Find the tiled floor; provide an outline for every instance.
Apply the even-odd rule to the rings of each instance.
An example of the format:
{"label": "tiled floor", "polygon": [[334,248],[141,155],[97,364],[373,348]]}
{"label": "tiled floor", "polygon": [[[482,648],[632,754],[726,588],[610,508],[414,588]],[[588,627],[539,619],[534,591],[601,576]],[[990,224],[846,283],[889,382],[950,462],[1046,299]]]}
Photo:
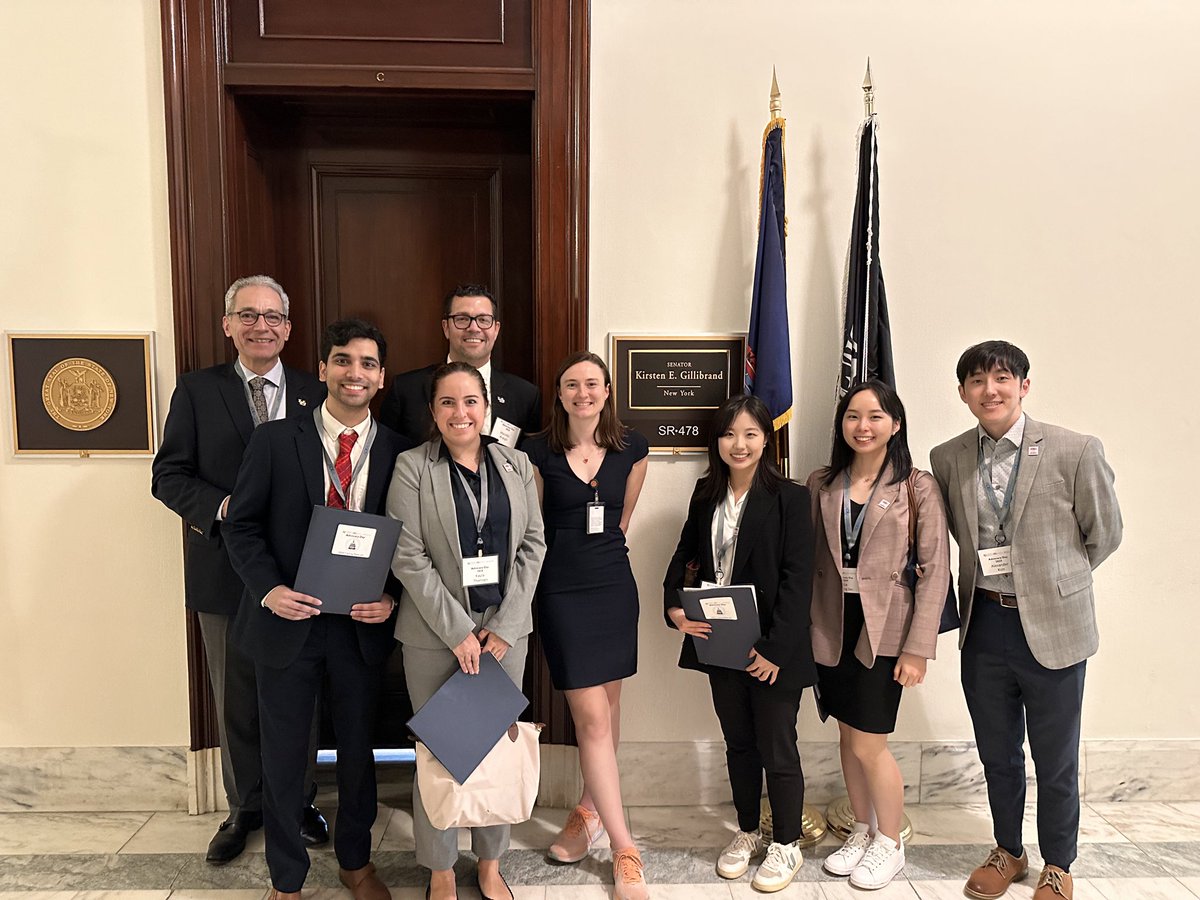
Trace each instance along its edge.
{"label": "tiled floor", "polygon": [[[190,816],[178,812],[122,813],[0,813],[0,900],[262,900],[268,887],[261,832],[255,833],[244,856],[224,868],[207,866],[203,852],[222,815]],[[1200,803],[1115,802],[1086,804],[1082,815],[1079,858],[1073,867],[1077,900],[1197,900],[1200,896]],[[835,846],[830,838],[808,853],[796,883],[777,895],[782,900],[833,900],[871,896],[883,900],[958,900],[965,873],[984,858],[991,842],[986,805],[924,805],[908,807],[915,831],[907,849],[908,868],[889,888],[869,895],[825,874],[818,863]],[[746,879],[725,883],[712,871],[716,853],[731,834],[734,820],[730,806],[704,807],[633,807],[628,814],[630,827],[643,852],[653,900],[747,900],[757,896]],[[609,900],[611,879],[606,846],[577,866],[550,866],[542,854],[565,817],[565,810],[538,809],[533,820],[513,828],[512,845],[502,864],[518,900]],[[403,807],[381,807],[375,830],[375,861],[396,900],[420,900],[424,895],[425,873],[414,861],[411,813]],[[338,887],[336,863],[329,848],[316,849],[305,895],[310,900],[345,900],[350,894]],[[465,851],[460,862],[460,899],[477,900],[470,853]],[[1034,875],[1040,868],[1031,809],[1027,824]],[[1009,897],[1026,900],[1032,896],[1033,876],[1011,890]],[[335,826],[337,810],[327,810]],[[460,846],[470,845],[465,832]]]}

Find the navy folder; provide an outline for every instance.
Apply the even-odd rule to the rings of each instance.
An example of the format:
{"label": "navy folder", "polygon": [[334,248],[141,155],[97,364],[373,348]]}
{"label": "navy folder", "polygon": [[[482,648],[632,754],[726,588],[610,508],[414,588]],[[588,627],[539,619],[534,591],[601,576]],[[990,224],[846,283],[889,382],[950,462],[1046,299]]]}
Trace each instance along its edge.
{"label": "navy folder", "polygon": [[483,653],[480,658],[479,673],[472,676],[458,670],[448,679],[407,723],[409,729],[429,750],[461,785],[465,782],[527,706],[529,702],[490,653]]}
{"label": "navy folder", "polygon": [[762,635],[753,585],[728,585],[728,586],[694,589],[681,589],[677,592],[688,620],[707,622],[713,629],[707,639],[688,636],[693,642],[699,663],[744,671],[750,663],[749,652]]}
{"label": "navy folder", "polygon": [[403,523],[393,518],[323,506],[314,506],[293,590],[321,599],[321,613],[348,614],[353,604],[377,601],[382,594]]}

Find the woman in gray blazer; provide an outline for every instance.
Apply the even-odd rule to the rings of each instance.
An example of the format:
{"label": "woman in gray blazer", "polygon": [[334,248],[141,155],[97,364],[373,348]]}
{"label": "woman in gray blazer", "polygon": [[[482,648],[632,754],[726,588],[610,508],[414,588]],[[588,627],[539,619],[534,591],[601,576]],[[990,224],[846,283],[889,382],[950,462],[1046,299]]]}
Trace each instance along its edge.
{"label": "woman in gray blazer", "polygon": [[[531,603],[545,553],[542,518],[529,457],[481,434],[487,405],[487,389],[477,369],[463,362],[440,366],[432,378],[431,407],[437,437],[397,458],[387,502],[387,513],[404,523],[393,561],[393,572],[404,586],[395,634],[403,646],[405,677],[414,709],[419,709],[456,670],[477,674],[481,654],[491,653],[517,686],[521,684],[532,621]],[[457,897],[453,867],[458,855],[458,829],[438,830],[429,822],[415,782],[413,798],[417,862],[431,870],[429,897],[446,900]],[[509,825],[472,828],[472,850],[478,858],[479,891],[486,900],[506,900],[513,896],[499,870],[499,858],[509,844]]]}

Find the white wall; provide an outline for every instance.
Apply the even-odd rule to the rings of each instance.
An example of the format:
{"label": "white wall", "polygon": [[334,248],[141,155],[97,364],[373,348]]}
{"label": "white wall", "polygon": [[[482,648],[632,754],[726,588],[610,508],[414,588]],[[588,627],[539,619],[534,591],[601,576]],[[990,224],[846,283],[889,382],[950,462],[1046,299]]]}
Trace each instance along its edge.
{"label": "white wall", "polygon": [[[786,118],[789,292],[797,402],[792,437],[794,471],[800,478],[827,458],[840,330],[841,279],[854,195],[855,133],[861,114],[863,65],[870,54],[880,123],[881,236],[900,391],[908,407],[913,454],[924,467],[930,447],[974,424],[955,391],[954,364],[962,348],[1000,336],[1020,344],[1032,358],[1030,415],[1101,436],[1115,471],[1126,524],[1125,545],[1097,574],[1102,650],[1090,665],[1083,736],[1195,738],[1200,732],[1200,707],[1190,701],[1194,636],[1199,627],[1194,517],[1188,484],[1200,427],[1189,393],[1190,342],[1200,325],[1191,263],[1200,240],[1196,151],[1200,129],[1190,107],[1200,90],[1200,7],[1188,0],[1130,3],[1019,2],[935,3],[672,0],[600,0],[592,6],[591,344],[602,353],[607,333],[745,330],[753,266],[761,136],[767,116],[772,64],[777,67]],[[623,737],[634,741],[719,737],[702,677],[673,668],[678,639],[661,625],[659,586],[699,464],[654,460],[630,538],[643,606],[640,674],[628,685]],[[925,686],[905,697],[897,737],[912,741],[970,738],[954,645],[944,637]],[[807,739],[834,739],[834,729],[820,727],[808,699],[802,725]]]}
{"label": "white wall", "polygon": [[[4,123],[0,168],[6,176],[0,195],[0,323],[7,330],[156,332],[161,417],[174,380],[162,76],[157,3],[119,2],[8,0],[0,8],[0,118]],[[180,745],[188,742],[180,525],[149,493],[149,459],[34,459],[13,457],[11,413],[4,413],[0,441],[0,746]],[[5,408],[11,406],[7,359],[2,384]]]}
{"label": "white wall", "polygon": [[[591,345],[603,353],[608,332],[744,330],[752,271],[759,154],[772,63],[778,67],[788,126],[789,270],[798,412],[793,434],[794,468],[803,475],[826,454],[837,349],[840,281],[853,197],[854,134],[860,114],[863,61],[871,54],[881,123],[882,240],[900,383],[917,456],[972,422],[954,394],[953,363],[963,346],[1002,335],[1022,345],[1033,359],[1031,415],[1101,435],[1118,476],[1127,529],[1126,545],[1098,574],[1103,649],[1090,668],[1085,737],[1200,737],[1200,710],[1190,701],[1192,636],[1200,627],[1188,487],[1200,427],[1187,390],[1188,350],[1158,349],[1157,336],[1192,338],[1199,323],[1189,265],[1200,243],[1193,101],[1200,92],[1200,7],[1188,0],[1079,4],[1066,0],[996,3],[595,0],[592,10]],[[0,7],[0,171],[0,325],[5,329],[146,330],[158,334],[159,414],[164,415],[174,373],[158,4],[153,2],[6,0]],[[15,460],[5,413],[0,438],[0,746],[180,745],[187,740],[179,520],[150,497],[148,460]],[[633,529],[634,563],[644,602],[641,673],[628,686],[624,737],[637,742],[717,737],[702,678],[675,670],[676,640],[660,623],[658,588],[698,463],[654,461]],[[952,646],[946,640],[927,684],[904,702],[898,737],[911,740],[969,738]],[[817,727],[807,700],[804,737],[829,739],[833,732]]]}

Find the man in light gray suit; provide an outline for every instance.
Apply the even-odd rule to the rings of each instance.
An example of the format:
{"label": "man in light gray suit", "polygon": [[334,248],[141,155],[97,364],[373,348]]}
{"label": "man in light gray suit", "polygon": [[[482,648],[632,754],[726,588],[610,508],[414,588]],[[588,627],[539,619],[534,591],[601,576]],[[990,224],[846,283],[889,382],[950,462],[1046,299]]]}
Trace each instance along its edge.
{"label": "man in light gray suit", "polygon": [[1024,737],[1027,725],[1038,785],[1037,818],[1039,847],[1045,863],[1034,894],[1035,900],[1071,900],[1073,888],[1069,869],[1076,856],[1080,805],[1078,785],[1080,722],[1086,661],[1099,647],[1091,572],[1118,547],[1123,533],[1112,473],[1098,439],[1032,420],[1021,409],[1029,388],[1029,359],[1018,347],[1003,341],[989,341],[967,348],[956,365],[960,396],[978,420],[978,426],[932,450],[931,465],[946,503],[951,529],[960,548],[959,581],[963,686],[987,783],[997,847],[967,881],[966,895],[984,900],[1001,897],[1028,869],[1021,828],[1025,797]]}

